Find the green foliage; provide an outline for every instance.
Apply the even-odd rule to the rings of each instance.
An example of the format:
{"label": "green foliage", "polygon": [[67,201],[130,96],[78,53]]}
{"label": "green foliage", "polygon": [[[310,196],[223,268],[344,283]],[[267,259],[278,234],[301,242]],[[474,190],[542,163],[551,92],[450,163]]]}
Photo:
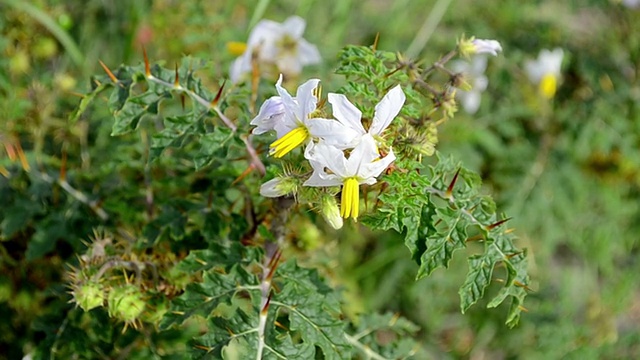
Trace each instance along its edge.
{"label": "green foliage", "polygon": [[[511,327],[515,326],[518,322],[529,279],[527,273],[526,252],[517,249],[514,244],[514,238],[504,226],[495,211],[495,205],[491,199],[479,194],[480,180],[475,174],[463,168],[450,158],[439,160],[437,165],[404,174],[396,172],[384,177],[389,187],[379,198],[382,204],[377,212],[362,220],[374,229],[386,230],[393,229],[404,234],[406,246],[419,266],[417,279],[427,276],[439,267],[448,267],[454,251],[465,248],[468,242],[482,242],[484,248],[481,254],[472,255],[469,259],[469,272],[459,291],[462,311],[466,310],[484,296],[485,289],[491,284],[495,266],[502,265],[506,270],[503,288],[487,306],[496,307],[510,296],[512,301],[506,323]],[[469,237],[470,230],[476,235]]]}
{"label": "green foliage", "polygon": [[[433,9],[411,1],[379,2],[260,1],[204,2],[134,2],[118,7],[96,0],[76,4],[61,0],[26,2],[0,0],[0,124],[0,319],[0,358],[206,358],[309,358],[400,359],[489,357],[494,358],[637,358],[638,251],[637,230],[640,159],[638,155],[640,12],[617,1],[538,1],[437,2]],[[299,149],[281,160],[267,156],[271,135],[251,136],[249,123],[262,101],[275,94],[272,77],[253,84],[232,84],[224,80],[235,55],[225,51],[228,41],[247,41],[248,29],[264,17],[280,22],[293,13],[308,21],[304,37],[319,47],[324,63],[284,82],[290,91],[307,78],[321,78],[324,91],[343,93],[362,111],[365,128],[371,123],[376,105],[389,89],[400,84],[408,100],[379,141],[381,156],[393,148],[397,159],[375,185],[361,186],[361,218],[334,232],[323,219],[323,204],[340,205],[340,187],[310,189],[301,185],[312,171]],[[505,52],[488,60],[488,84],[479,111],[472,117],[458,112],[461,76],[448,70],[456,40],[461,34],[500,41]],[[526,76],[524,64],[542,48],[563,47],[565,56],[555,98],[543,99]],[[258,196],[263,164],[268,178],[286,177],[293,196],[272,200]],[[167,59],[167,63],[140,63],[143,46],[153,58]],[[318,112],[331,118],[331,106],[325,103]],[[99,67],[99,59],[107,65],[116,81]]]}

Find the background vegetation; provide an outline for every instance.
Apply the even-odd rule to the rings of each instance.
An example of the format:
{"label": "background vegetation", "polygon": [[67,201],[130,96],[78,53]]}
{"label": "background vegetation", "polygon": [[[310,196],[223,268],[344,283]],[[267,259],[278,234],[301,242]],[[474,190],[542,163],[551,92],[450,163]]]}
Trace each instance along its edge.
{"label": "background vegetation", "polygon": [[[343,80],[333,74],[339,50],[346,44],[371,44],[380,32],[379,49],[411,53],[412,57],[431,63],[452,48],[462,33],[501,41],[504,51],[488,67],[489,86],[478,114],[460,114],[439,129],[439,152],[454,155],[481,174],[486,190],[510,217],[521,246],[529,249],[532,290],[519,326],[510,330],[504,324],[506,309],[473,308],[465,315],[460,314],[457,289],[467,272],[463,257],[455,257],[448,271],[438,270],[430,277],[414,282],[416,269],[400,236],[356,232],[348,229],[325,237],[306,221],[297,229],[300,261],[321,266],[332,284],[343,288],[348,313],[394,312],[419,325],[418,341],[433,358],[578,358],[640,358],[640,286],[636,277],[640,270],[638,233],[640,222],[640,12],[612,1],[409,1],[170,1],[67,1],[45,0],[28,2],[0,0],[0,137],[5,148],[0,151],[0,319],[0,358],[17,359],[39,347],[57,348],[56,335],[65,325],[71,308],[64,272],[86,259],[89,239],[104,239],[100,227],[112,230],[111,236],[126,239],[134,231],[143,231],[148,241],[167,233],[180,241],[172,245],[174,254],[198,247],[197,240],[184,235],[183,197],[204,187],[230,188],[230,183],[218,183],[206,171],[188,172],[178,156],[164,156],[156,161],[185,171],[169,174],[147,164],[148,156],[138,134],[110,137],[113,120],[106,107],[93,109],[90,117],[77,122],[69,120],[80,100],[77,94],[89,91],[91,75],[102,74],[98,59],[115,69],[118,64],[136,64],[142,61],[141,47],[170,68],[186,54],[212,61],[200,75],[208,88],[217,89],[235,55],[226,52],[228,41],[245,41],[250,27],[263,17],[280,21],[295,13],[307,20],[306,39],[318,45],[325,63],[307,70],[306,75],[320,77],[327,88],[337,88]],[[524,60],[536,58],[540,49],[564,48],[563,80],[554,99],[542,102],[524,72]],[[130,333],[104,331],[105,338],[95,338],[86,357],[136,353],[144,358],[145,341],[133,342]],[[144,201],[152,177],[158,202],[169,204],[165,209],[149,209]],[[181,344],[180,337],[167,331],[154,339],[154,343]],[[239,195],[238,189],[223,193],[230,205]],[[92,319],[94,327],[110,326],[105,312],[103,319]],[[145,221],[157,225],[139,228]]]}

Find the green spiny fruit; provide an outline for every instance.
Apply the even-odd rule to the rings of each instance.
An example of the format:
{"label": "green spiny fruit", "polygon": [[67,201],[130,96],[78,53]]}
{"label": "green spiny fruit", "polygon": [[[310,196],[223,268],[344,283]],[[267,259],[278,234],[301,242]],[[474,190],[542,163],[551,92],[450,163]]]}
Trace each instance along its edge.
{"label": "green spiny fruit", "polygon": [[137,286],[130,284],[124,286],[110,289],[108,299],[108,310],[110,316],[128,323],[132,323],[136,321],[145,309],[145,301],[141,292]]}
{"label": "green spiny fruit", "polygon": [[103,305],[105,299],[104,295],[104,291],[101,284],[97,282],[88,282],[83,284],[76,286],[73,291],[74,300],[83,310],[88,311],[92,309]]}

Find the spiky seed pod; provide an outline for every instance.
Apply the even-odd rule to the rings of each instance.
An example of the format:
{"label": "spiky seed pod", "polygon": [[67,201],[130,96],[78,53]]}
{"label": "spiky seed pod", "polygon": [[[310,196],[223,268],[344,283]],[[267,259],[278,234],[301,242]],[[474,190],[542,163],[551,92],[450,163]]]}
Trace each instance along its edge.
{"label": "spiky seed pod", "polygon": [[94,308],[98,307],[103,306],[105,298],[103,288],[101,284],[96,282],[88,282],[83,284],[78,285],[74,288],[72,292],[74,297],[74,300],[83,310],[88,311]]}
{"label": "spiky seed pod", "polygon": [[108,310],[110,316],[128,323],[134,323],[141,315],[145,308],[145,302],[142,294],[140,290],[136,285],[128,284],[123,286],[112,288],[109,293],[108,300]]}

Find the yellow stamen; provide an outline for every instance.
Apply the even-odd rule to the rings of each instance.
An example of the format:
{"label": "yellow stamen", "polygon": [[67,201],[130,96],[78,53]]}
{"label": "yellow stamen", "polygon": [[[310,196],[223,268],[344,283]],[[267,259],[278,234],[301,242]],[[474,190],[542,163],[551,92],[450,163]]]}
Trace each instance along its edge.
{"label": "yellow stamen", "polygon": [[270,152],[275,158],[280,158],[292,150],[305,142],[310,136],[310,135],[306,127],[301,126],[291,131],[286,134],[281,138],[277,140],[270,145]]}
{"label": "yellow stamen", "polygon": [[358,216],[359,210],[359,184],[357,179],[353,177],[347,178],[344,182],[342,191],[340,215],[345,219],[350,217],[356,220]]}
{"label": "yellow stamen", "polygon": [[549,99],[553,98],[556,92],[557,86],[557,81],[556,77],[552,74],[549,73],[544,75],[539,84],[539,91],[545,98]]}
{"label": "yellow stamen", "polygon": [[227,51],[232,55],[238,56],[243,54],[246,50],[247,48],[247,44],[243,42],[239,42],[231,41],[226,44],[227,46]]}

